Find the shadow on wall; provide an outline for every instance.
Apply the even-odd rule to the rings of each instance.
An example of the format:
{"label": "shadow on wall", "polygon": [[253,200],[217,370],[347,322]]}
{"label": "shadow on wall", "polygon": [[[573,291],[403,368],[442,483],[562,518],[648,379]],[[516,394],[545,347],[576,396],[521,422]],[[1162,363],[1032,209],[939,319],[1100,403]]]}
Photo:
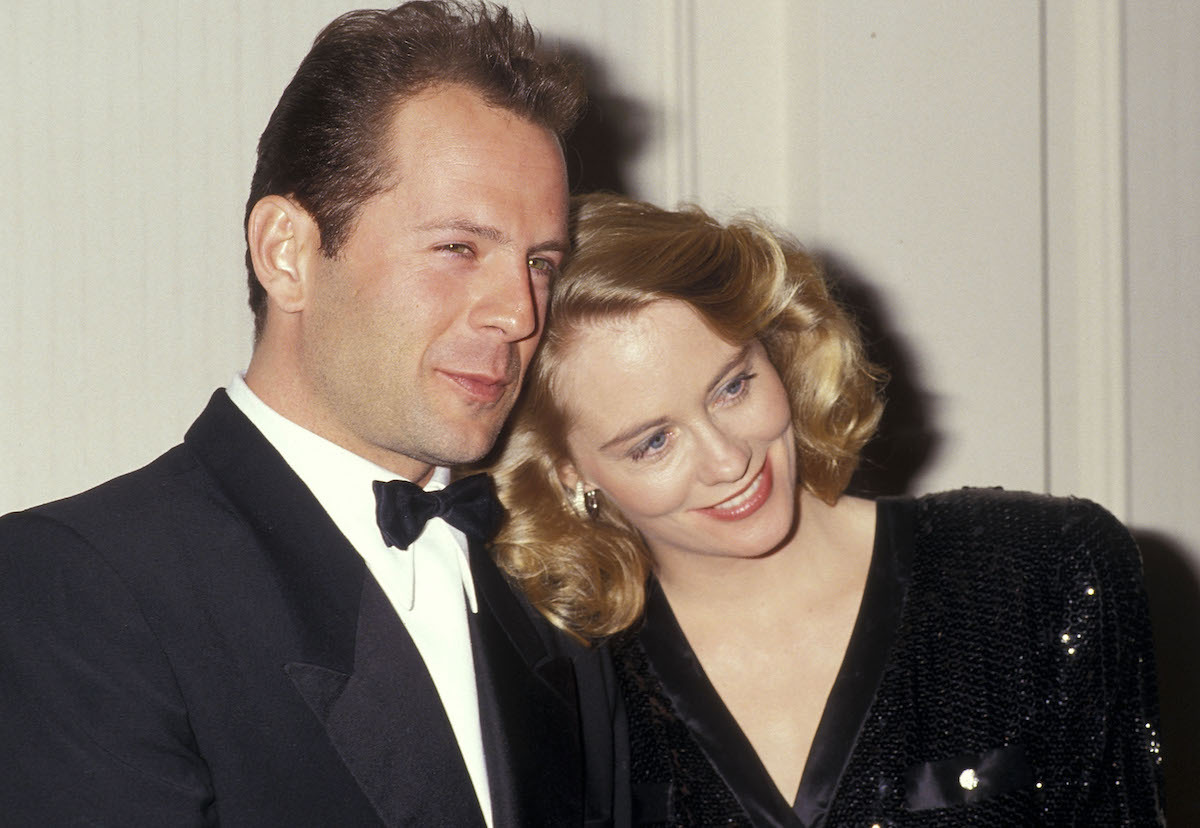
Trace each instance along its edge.
{"label": "shadow on wall", "polygon": [[832,253],[811,251],[821,261],[837,298],[858,320],[869,358],[888,372],[889,376],[884,392],[886,404],[877,435],[864,450],[860,467],[849,487],[850,493],[870,497],[912,493],[915,477],[937,458],[941,440],[935,425],[934,399],[921,385],[916,359],[904,338],[894,329],[884,303],[869,282]]}
{"label": "shadow on wall", "polygon": [[1200,578],[1191,568],[1187,551],[1172,539],[1150,530],[1132,530],[1142,554],[1154,635],[1159,681],[1164,759],[1166,775],[1166,805],[1169,825],[1200,826],[1200,760],[1200,746],[1196,738],[1200,733],[1200,671]]}
{"label": "shadow on wall", "polygon": [[624,172],[630,160],[638,155],[645,142],[648,128],[648,112],[645,106],[630,98],[623,97],[612,91],[600,63],[575,46],[563,46],[563,53],[581,68],[589,93],[589,103],[586,113],[566,142],[565,154],[572,195],[600,191],[629,195],[629,186]]}

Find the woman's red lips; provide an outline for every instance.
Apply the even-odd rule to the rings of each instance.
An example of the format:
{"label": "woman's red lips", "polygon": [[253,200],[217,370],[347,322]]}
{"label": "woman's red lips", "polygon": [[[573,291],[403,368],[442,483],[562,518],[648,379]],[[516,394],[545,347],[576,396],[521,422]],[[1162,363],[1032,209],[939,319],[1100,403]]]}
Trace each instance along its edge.
{"label": "woman's red lips", "polygon": [[719,520],[732,521],[744,519],[759,510],[770,497],[773,486],[773,476],[770,462],[768,458],[760,471],[746,487],[733,496],[713,506],[696,510],[701,513]]}

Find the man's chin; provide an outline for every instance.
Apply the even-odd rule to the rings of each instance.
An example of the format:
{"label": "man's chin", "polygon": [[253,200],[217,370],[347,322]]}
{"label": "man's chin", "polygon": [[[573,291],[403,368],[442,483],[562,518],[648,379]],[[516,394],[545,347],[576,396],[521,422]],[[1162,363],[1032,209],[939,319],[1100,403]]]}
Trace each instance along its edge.
{"label": "man's chin", "polygon": [[436,465],[451,466],[472,464],[481,460],[489,454],[495,444],[503,423],[489,424],[473,422],[470,427],[464,426],[456,430],[448,426],[445,434],[447,438],[440,452],[441,458],[436,461]]}

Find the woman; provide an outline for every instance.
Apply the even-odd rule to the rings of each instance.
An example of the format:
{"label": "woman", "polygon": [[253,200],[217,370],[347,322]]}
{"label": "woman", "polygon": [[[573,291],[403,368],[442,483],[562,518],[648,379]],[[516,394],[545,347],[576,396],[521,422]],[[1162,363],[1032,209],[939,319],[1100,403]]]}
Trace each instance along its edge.
{"label": "woman", "polygon": [[575,253],[555,289],[549,327],[493,474],[511,514],[494,547],[499,562],[549,620],[585,639],[609,638],[628,707],[635,797],[643,822],[676,825],[1151,825],[1159,818],[1157,718],[1151,647],[1137,551],[1121,526],[1102,509],[1085,502],[982,489],[874,502],[843,494],[861,449],[878,423],[880,372],[866,360],[853,323],[834,302],[814,261],[751,220],[722,226],[698,210],[671,212],[610,196],[591,196],[575,204]]}

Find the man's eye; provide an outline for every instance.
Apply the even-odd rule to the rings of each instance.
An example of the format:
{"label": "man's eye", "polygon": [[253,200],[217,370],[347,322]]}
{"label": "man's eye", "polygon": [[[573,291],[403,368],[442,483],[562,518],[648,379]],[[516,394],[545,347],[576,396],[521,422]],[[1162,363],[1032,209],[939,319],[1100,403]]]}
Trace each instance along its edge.
{"label": "man's eye", "polygon": [[530,269],[544,272],[551,275],[557,273],[557,265],[551,260],[539,257],[529,257],[527,264]]}

